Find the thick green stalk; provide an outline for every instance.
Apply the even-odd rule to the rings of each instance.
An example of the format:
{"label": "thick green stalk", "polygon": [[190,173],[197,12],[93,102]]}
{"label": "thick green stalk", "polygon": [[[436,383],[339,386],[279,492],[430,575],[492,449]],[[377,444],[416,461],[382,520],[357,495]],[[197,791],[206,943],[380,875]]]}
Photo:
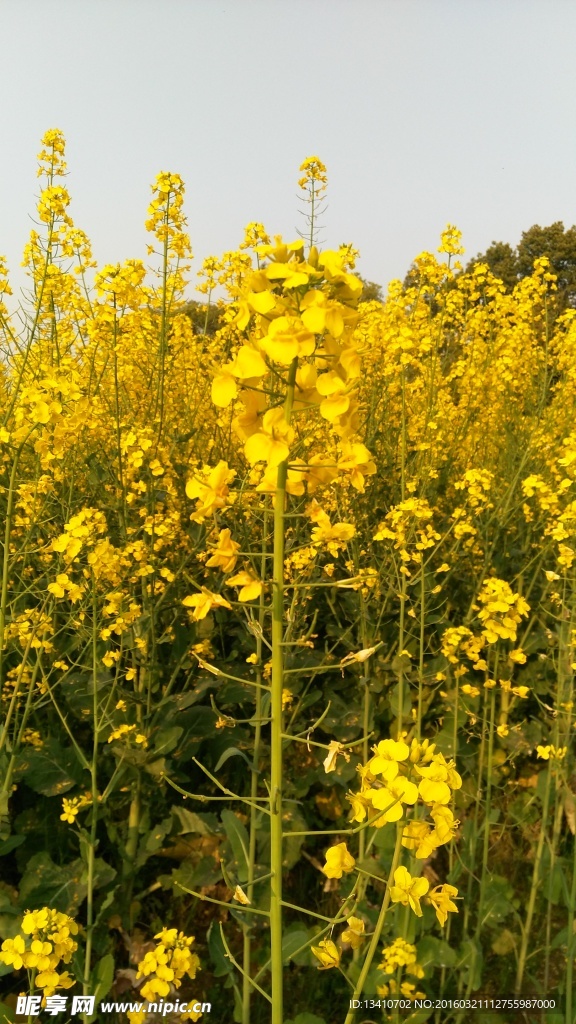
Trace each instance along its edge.
{"label": "thick green stalk", "polygon": [[[453,747],[453,756],[457,764],[458,754],[458,721],[459,699],[459,677],[455,679],[456,691],[454,705],[454,717],[452,743]],[[448,846],[449,866],[448,879],[452,879],[452,873],[454,868],[455,844],[454,839],[451,839]],[[444,964],[441,969],[440,988],[440,996],[443,997],[446,978],[447,969]],[[445,940],[449,944],[452,919],[450,915],[446,923]],[[454,793],[452,793],[451,808],[452,812],[455,818],[455,804]]]}
{"label": "thick green stalk", "polygon": [[[568,928],[566,974],[566,1014],[565,1018],[566,1024],[574,1024],[576,1017],[573,1013],[574,987],[574,965],[576,957],[576,938],[575,934],[576,914],[576,836],[573,843],[573,852],[572,875],[570,895],[568,906]],[[571,748],[571,737],[575,723],[573,722],[574,694],[573,645],[574,629],[576,613],[576,581],[572,577],[571,584],[571,612],[569,625],[570,635],[566,637],[566,642],[565,650],[568,656],[567,660],[566,689],[563,695],[563,699],[566,703],[565,731],[563,737],[558,741],[558,745],[567,745],[569,752]],[[568,764],[565,769],[568,776]]]}
{"label": "thick green stalk", "polygon": [[[402,840],[403,825],[398,824],[394,851],[385,892],[379,915],[363,965],[350,1002],[353,1003],[361,998],[365,982],[371,967],[381,935],[390,900],[391,885],[395,871],[398,866],[402,848],[401,844]],[[344,1024],[352,1024],[356,1019],[356,1011],[350,1008],[346,1016]]]}
{"label": "thick green stalk", "polygon": [[[404,711],[404,671],[401,658],[404,647],[404,635],[407,589],[407,580],[405,572],[402,572],[401,589],[399,596],[400,602],[398,647],[399,669],[397,674],[398,678],[398,710],[397,739],[402,740],[402,731]],[[406,457],[407,439],[406,432],[407,428],[406,413],[405,374],[403,366],[401,374],[402,402],[401,449],[401,501],[405,501],[406,481]],[[405,568],[400,557],[400,570]]]}
{"label": "thick green stalk", "polygon": [[552,951],[551,947],[552,935],[553,895],[556,861],[564,810],[562,801],[560,787],[556,785],[554,796],[554,808],[552,814],[553,827],[551,841],[549,845],[549,854],[547,900],[545,943],[544,976],[543,989],[544,993],[550,991],[550,965]]}
{"label": "thick green stalk", "polygon": [[423,552],[422,555],[420,577],[420,626],[419,649],[418,690],[417,723],[417,740],[421,741],[422,727],[423,694],[424,682],[424,665],[425,643],[425,566]]}
{"label": "thick green stalk", "polygon": [[[36,967],[28,971],[29,981],[29,994],[34,996],[36,985],[35,987],[35,982],[37,971]],[[32,1015],[28,1015],[27,1020],[27,1024],[33,1024],[33,1020]]]}
{"label": "thick green stalk", "polygon": [[483,922],[482,917],[484,906],[489,850],[492,783],[494,736],[495,714],[495,687],[490,692],[490,713],[488,743],[488,756],[486,789],[484,815],[484,827],[482,868],[478,906],[478,913],[476,925],[476,938],[479,937]]}
{"label": "thick green stalk", "polygon": [[140,822],[142,808],[141,803],[141,778],[140,773],[132,784],[130,805],[129,809],[126,840],[124,852],[123,869],[122,912],[129,930],[132,926],[132,915],[131,908],[136,870],[136,861],[138,850]]}
{"label": "thick green stalk", "polygon": [[576,836],[573,845],[573,858],[571,887],[568,911],[568,930],[566,976],[566,1013],[565,1020],[566,1024],[574,1024],[573,1009],[574,981],[574,963],[576,956],[575,924],[576,918]]}
{"label": "thick green stalk", "polygon": [[140,783],[139,779],[133,783],[131,800],[128,819],[127,834],[123,875],[127,884],[126,897],[131,893],[138,843],[139,830],[141,806],[140,803]]}
{"label": "thick green stalk", "polygon": [[[476,878],[475,871],[479,815],[483,791],[482,786],[482,777],[485,743],[484,728],[482,732],[477,779],[476,801],[474,811],[472,832],[469,841],[467,858],[468,862],[468,876],[466,894],[464,899],[463,926],[462,930],[463,940],[467,940],[469,936],[470,920],[472,909],[472,894],[473,884]],[[460,972],[458,980],[458,997],[463,995],[465,981],[465,972]],[[458,1024],[461,1018],[458,1018]]]}
{"label": "thick green stalk", "polygon": [[[559,765],[558,779],[554,789],[554,805],[552,813],[552,836],[549,845],[549,853],[545,953],[544,974],[544,992],[549,991],[552,921],[552,901],[556,859],[564,810],[563,806],[564,784],[566,780],[562,779]],[[558,638],[557,687],[555,704],[557,712],[570,700],[572,669],[571,639],[574,616],[573,600],[569,619],[562,618],[558,625]],[[557,749],[563,745],[563,739],[569,747],[569,724],[565,735],[561,728],[561,715],[557,713],[553,723],[553,745]],[[565,575],[563,582],[562,607],[566,610],[567,602],[567,590],[568,582]]]}
{"label": "thick green stalk", "polygon": [[[370,677],[370,658],[364,662],[362,679],[363,685],[363,732],[362,755],[362,763],[367,764],[370,757],[370,750],[368,736],[370,730],[371,708],[371,696],[369,687]],[[361,628],[361,645],[363,650],[367,649],[369,645],[366,618],[366,599],[360,594]],[[366,830],[362,830],[359,835],[359,848],[358,857],[361,862],[366,854]]]}
{"label": "thick green stalk", "polygon": [[[484,814],[483,854],[475,933],[475,944],[471,955],[466,992],[468,998],[471,992],[475,973],[476,951],[480,936],[483,922],[482,916],[484,907],[489,847],[492,779],[493,761],[495,706],[495,690],[493,687],[490,692],[490,713],[488,737],[487,774]],[[497,675],[498,659],[497,654],[493,673]]]}
{"label": "thick green stalk", "polygon": [[[97,619],[96,580],[92,574],[93,599],[92,604],[93,621],[92,652],[93,719],[93,741],[92,760],[90,768],[91,778],[92,813],[90,832],[87,848],[87,883],[86,940],[83,985],[84,996],[90,994],[91,984],[91,963],[94,922],[94,881],[95,855],[97,842],[98,802],[98,783],[97,778],[99,731],[97,673],[98,669],[97,646]],[[84,1023],[88,1024],[89,1016],[86,1012],[83,1016]]]}
{"label": "thick green stalk", "polygon": [[[254,890],[254,878],[259,815],[257,804],[258,790],[258,776],[260,761],[262,705],[262,690],[257,687],[256,692],[254,717],[255,721],[250,798],[251,800],[248,860],[247,897],[252,902]],[[251,973],[251,936],[250,925],[244,925],[243,945],[242,1024],[250,1024],[252,984]],[[262,685],[261,663],[262,659],[262,635],[265,618],[264,594],[262,592],[260,596],[258,621],[260,629],[256,639],[256,653],[258,661],[257,682]],[[266,577],[266,560],[268,540],[268,508],[264,513],[260,577],[263,581]]]}
{"label": "thick green stalk", "polygon": [[532,879],[525,921],[522,931],[522,938],[518,962],[514,991],[516,996],[520,995],[525,967],[533,917],[535,908],[537,893],[539,889],[541,864],[546,834],[551,788],[551,764],[549,760],[548,765],[542,811],[542,818],[534,862]]}
{"label": "thick green stalk", "polygon": [[[270,796],[271,881],[270,892],[271,989],[272,1005],[272,1024],[283,1024],[283,967],[282,944],[282,772],[283,752],[282,695],[284,680],[283,640],[284,636],[284,522],[288,460],[284,460],[278,467],[277,483],[274,501],[273,593],[272,604],[272,669],[271,692],[271,763]],[[286,399],[284,408],[286,421],[290,423],[298,361],[296,357],[290,366]]]}

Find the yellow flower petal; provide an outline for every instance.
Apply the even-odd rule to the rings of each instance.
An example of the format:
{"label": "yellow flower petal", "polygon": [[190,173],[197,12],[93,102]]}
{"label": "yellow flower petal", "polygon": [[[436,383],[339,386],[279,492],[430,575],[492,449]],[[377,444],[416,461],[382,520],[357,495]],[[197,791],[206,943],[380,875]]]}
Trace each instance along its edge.
{"label": "yellow flower petal", "polygon": [[221,408],[227,407],[233,400],[237,396],[238,390],[236,382],[232,376],[228,374],[222,374],[213,379],[211,393],[212,400],[214,404]]}

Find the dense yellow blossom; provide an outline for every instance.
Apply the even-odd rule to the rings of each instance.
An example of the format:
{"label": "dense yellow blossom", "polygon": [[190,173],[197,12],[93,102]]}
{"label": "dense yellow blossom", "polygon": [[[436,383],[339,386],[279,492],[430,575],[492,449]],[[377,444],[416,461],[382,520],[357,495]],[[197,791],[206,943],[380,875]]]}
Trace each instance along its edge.
{"label": "dense yellow blossom", "polygon": [[66,989],[75,985],[75,979],[66,971],[57,971],[61,964],[69,964],[78,944],[74,937],[78,934],[78,926],[74,920],[66,914],[45,907],[38,910],[25,912],[21,926],[21,932],[12,939],[5,939],[2,944],[0,955],[0,961],[15,970],[19,970],[24,967],[34,971],[34,979],[36,987],[42,990],[44,996],[52,996],[57,989]]}

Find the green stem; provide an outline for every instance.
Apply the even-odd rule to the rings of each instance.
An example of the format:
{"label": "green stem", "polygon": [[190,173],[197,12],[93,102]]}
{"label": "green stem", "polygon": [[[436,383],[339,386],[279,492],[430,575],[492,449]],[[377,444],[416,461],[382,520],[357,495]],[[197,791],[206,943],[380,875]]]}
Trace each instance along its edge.
{"label": "green stem", "polygon": [[[494,736],[495,702],[495,687],[490,692],[490,713],[488,737],[488,755],[486,789],[483,830],[483,852],[476,926],[474,936],[475,941],[472,950],[466,992],[467,998],[471,994],[474,979],[478,944],[483,922],[483,911],[485,898],[486,882],[488,871],[488,861],[490,834],[490,824],[491,802],[493,756]],[[496,655],[494,674],[497,675],[498,656]]]}
{"label": "green stem", "polygon": [[[94,921],[94,898],[95,856],[97,841],[98,803],[98,785],[97,776],[99,735],[97,674],[98,668],[97,645],[97,626],[96,581],[93,574],[92,579],[93,596],[92,607],[93,618],[92,649],[93,723],[93,739],[92,760],[90,768],[91,779],[92,813],[90,831],[87,852],[87,885],[86,940],[83,985],[83,995],[90,995],[91,981],[91,962]],[[88,1024],[89,1014],[83,1013],[84,1024]]]}
{"label": "green stem", "polygon": [[422,727],[423,695],[424,681],[425,628],[425,570],[423,554],[422,556],[420,578],[420,627],[419,650],[418,691],[417,724],[417,740],[421,741]]}
{"label": "green stem", "polygon": [[533,868],[532,880],[524,926],[522,932],[522,938],[518,962],[514,991],[516,996],[520,995],[527,957],[527,953],[540,878],[540,870],[546,833],[551,789],[551,780],[552,766],[549,760],[548,765],[542,811],[542,819]]}
{"label": "green stem", "polygon": [[575,923],[576,911],[576,837],[573,843],[573,852],[572,875],[570,895],[568,911],[568,929],[567,952],[566,975],[566,1013],[565,1020],[566,1024],[574,1024],[573,1011],[574,969],[574,963],[576,955]]}
{"label": "green stem", "polygon": [[[260,760],[262,705],[262,690],[256,689],[254,718],[255,722],[250,795],[251,801],[249,838],[247,892],[248,899],[252,902],[254,890],[254,880],[259,817],[257,804],[258,792],[258,776]],[[248,924],[244,925],[243,948],[242,1024],[250,1024],[251,1006],[251,995],[253,988],[251,973],[251,932]],[[264,593],[260,594],[258,619],[259,629],[256,639],[256,650],[258,669],[257,681],[261,684],[262,641],[265,616]],[[268,509],[264,510],[260,573],[261,579],[265,580],[268,537]]]}
{"label": "green stem", "polygon": [[490,825],[492,782],[494,735],[495,713],[495,687],[490,692],[490,712],[488,742],[488,757],[485,804],[482,869],[476,928],[476,936],[479,936],[482,925],[482,915],[484,904],[486,881],[488,870],[488,862],[490,835]]}
{"label": "green stem", "polygon": [[[283,1024],[282,887],[282,862],[283,858],[282,835],[282,735],[283,731],[282,714],[282,695],[284,680],[284,653],[283,649],[284,629],[284,520],[288,459],[278,465],[277,483],[274,499],[273,595],[272,604],[272,668],[271,691],[271,766],[270,789],[270,832],[271,848],[270,863],[272,875],[270,897],[271,986],[272,1002],[272,1024]],[[298,361],[296,357],[290,366],[286,399],[284,408],[286,421],[290,423]]]}
{"label": "green stem", "polygon": [[[362,763],[367,764],[370,757],[369,739],[371,708],[371,696],[369,687],[370,677],[370,658],[363,664],[363,716]],[[366,650],[369,646],[366,619],[366,603],[364,598],[360,595],[361,609],[361,641],[362,649]],[[361,862],[366,854],[366,832],[362,830],[359,834],[359,847],[358,858]],[[358,951],[354,950],[355,958],[357,958]]]}
{"label": "green stem", "polygon": [[[402,840],[403,826],[397,825],[396,841],[385,893],[379,915],[363,965],[351,999],[351,1003],[358,1000],[362,993],[366,979],[371,967],[381,935],[385,919],[390,902],[391,883],[400,858],[402,848],[401,844]],[[355,1017],[355,1010],[349,1009],[344,1024],[353,1024]]]}
{"label": "green stem", "polygon": [[141,788],[140,777],[132,785],[132,796],[129,810],[127,836],[123,869],[125,887],[123,898],[125,914],[129,917],[137,854],[141,808]]}

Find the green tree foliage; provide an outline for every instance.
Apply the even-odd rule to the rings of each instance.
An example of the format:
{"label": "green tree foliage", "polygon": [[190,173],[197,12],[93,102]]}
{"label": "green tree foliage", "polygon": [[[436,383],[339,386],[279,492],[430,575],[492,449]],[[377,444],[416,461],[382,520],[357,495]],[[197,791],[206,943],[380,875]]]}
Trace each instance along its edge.
{"label": "green tree foliage", "polygon": [[367,280],[360,275],[358,275],[363,285],[363,290],[361,298],[363,302],[375,301],[383,303],[384,299],[381,285]]}
{"label": "green tree foliage", "polygon": [[545,255],[550,259],[552,271],[557,275],[557,289],[554,313],[556,317],[567,308],[576,306],[576,226],[565,229],[562,220],[545,227],[534,225],[523,233],[517,247],[513,248],[509,243],[493,242],[483,254],[479,254],[469,263],[468,268],[480,262],[486,262],[494,274],[501,279],[509,292],[518,281],[531,274],[535,260]]}
{"label": "green tree foliage", "polygon": [[221,325],[222,306],[216,303],[211,303],[209,306],[205,303],[194,300],[189,300],[180,312],[184,312],[190,319],[193,325],[196,334],[203,334],[212,337]]}

